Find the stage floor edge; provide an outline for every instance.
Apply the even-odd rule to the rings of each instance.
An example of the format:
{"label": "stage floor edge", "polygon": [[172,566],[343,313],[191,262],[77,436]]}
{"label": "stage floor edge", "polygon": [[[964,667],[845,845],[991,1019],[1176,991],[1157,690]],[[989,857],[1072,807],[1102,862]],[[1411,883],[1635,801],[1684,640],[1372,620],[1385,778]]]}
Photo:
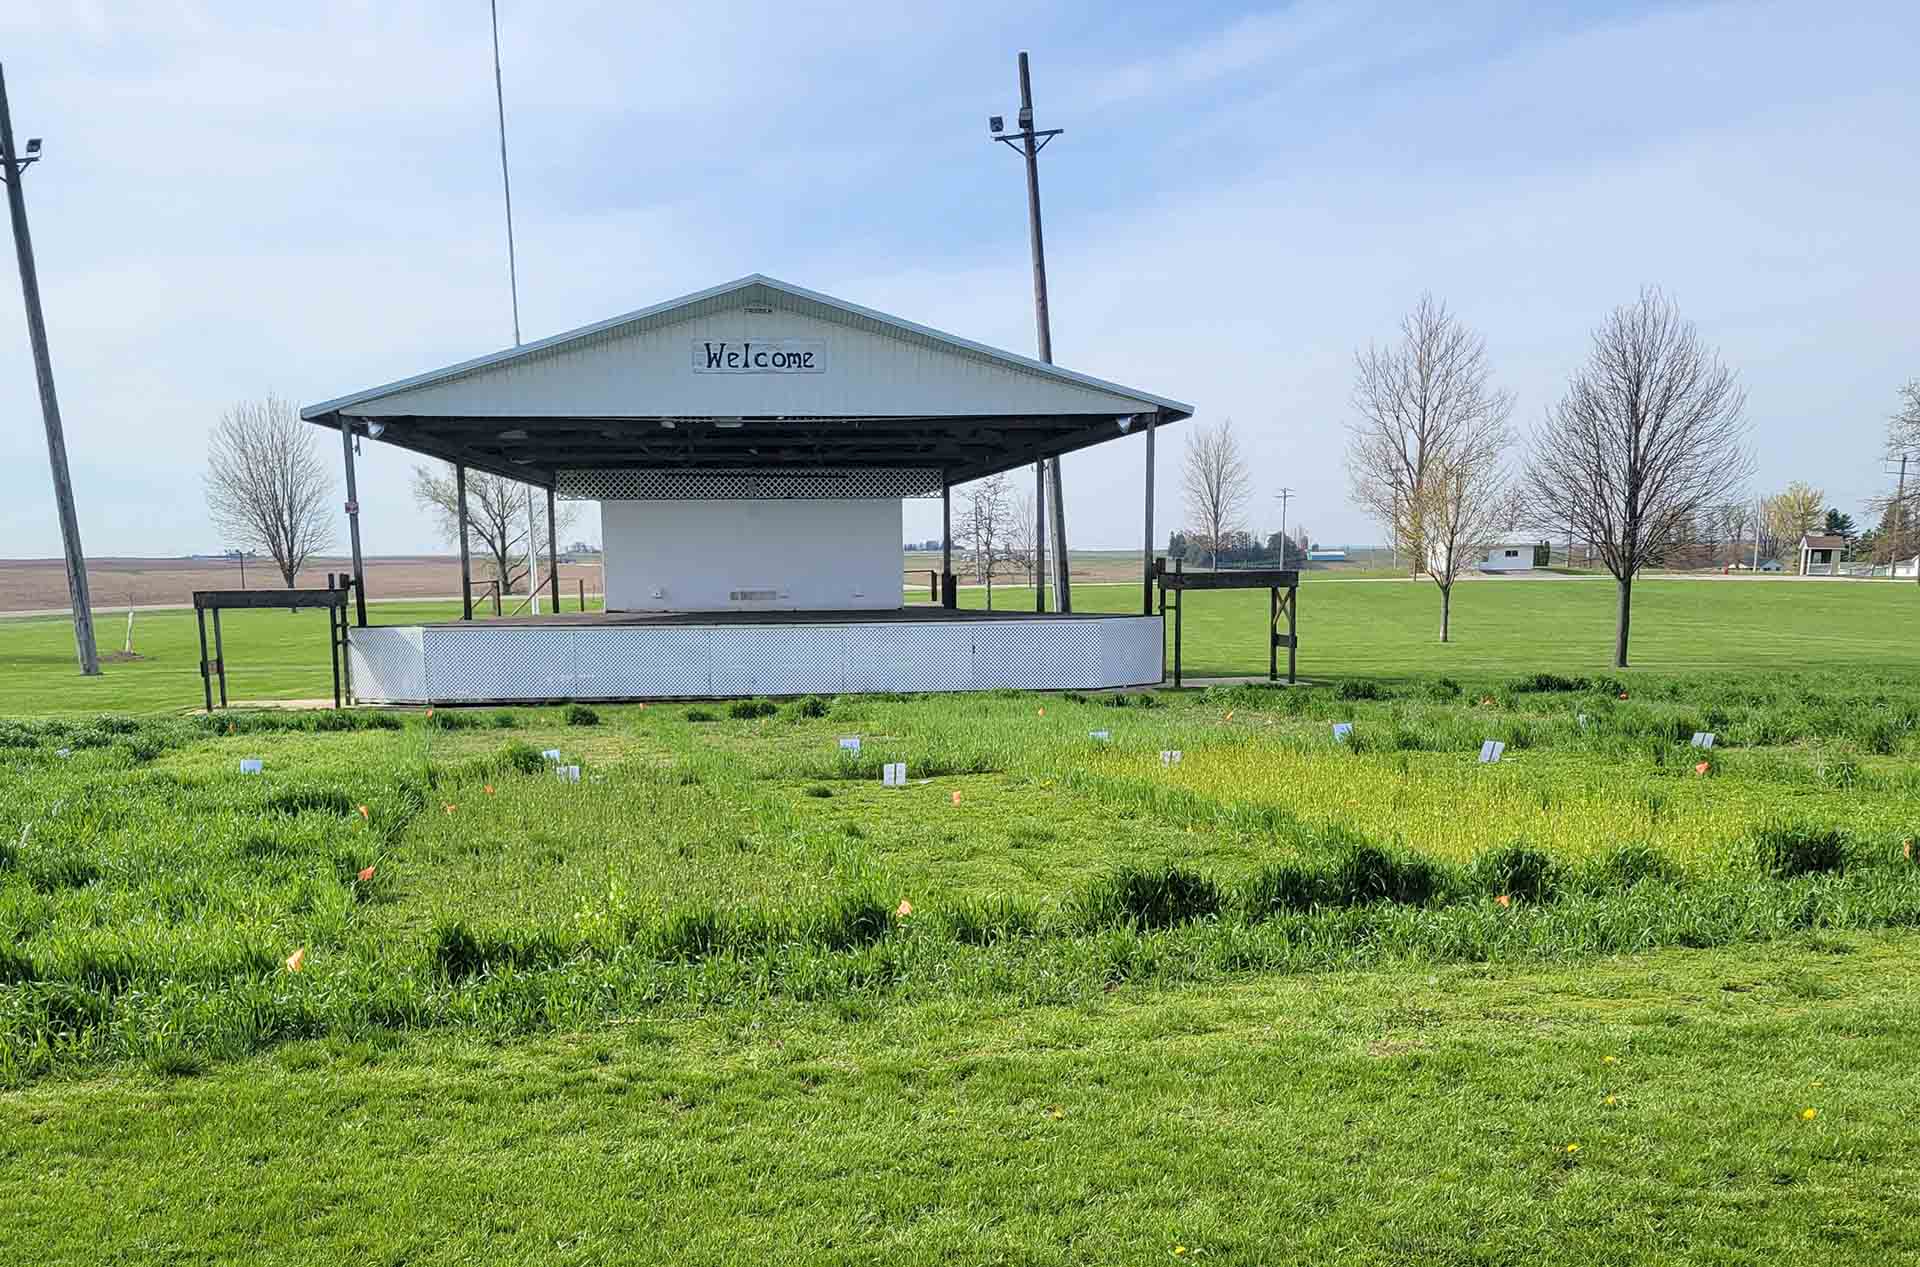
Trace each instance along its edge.
{"label": "stage floor edge", "polygon": [[580,613],[531,619],[352,628],[349,634],[350,690],[355,703],[502,704],[574,700],[602,702],[888,692],[959,692],[997,689],[1090,690],[1156,685],[1164,678],[1164,628],[1160,616],[951,612],[937,607],[870,612]]}

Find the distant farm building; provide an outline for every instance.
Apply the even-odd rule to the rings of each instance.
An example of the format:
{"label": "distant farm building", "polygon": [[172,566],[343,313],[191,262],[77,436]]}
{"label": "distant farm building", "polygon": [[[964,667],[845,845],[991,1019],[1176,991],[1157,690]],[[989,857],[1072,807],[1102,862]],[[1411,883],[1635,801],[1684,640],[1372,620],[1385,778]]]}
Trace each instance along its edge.
{"label": "distant farm building", "polygon": [[1529,542],[1504,542],[1496,544],[1489,548],[1485,558],[1477,566],[1482,572],[1499,573],[1523,572],[1546,566],[1550,557],[1550,547],[1544,543]]}
{"label": "distant farm building", "polygon": [[1307,551],[1307,557],[1310,562],[1344,562],[1348,560],[1348,552],[1344,549],[1316,549]]}
{"label": "distant farm building", "polygon": [[1810,534],[1803,537],[1800,547],[1800,572],[1803,576],[1826,575],[1836,575],[1838,563],[1846,545],[1845,539],[1836,535],[1820,535]]}

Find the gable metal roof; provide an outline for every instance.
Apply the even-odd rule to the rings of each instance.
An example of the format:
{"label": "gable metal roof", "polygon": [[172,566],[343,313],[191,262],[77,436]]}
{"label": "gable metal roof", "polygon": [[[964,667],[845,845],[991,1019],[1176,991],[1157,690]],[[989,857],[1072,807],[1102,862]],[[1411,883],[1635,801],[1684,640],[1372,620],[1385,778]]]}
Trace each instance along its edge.
{"label": "gable metal roof", "polygon": [[1048,379],[1122,397],[1162,413],[1168,421],[1192,416],[1192,406],[986,345],[756,273],[728,283],[640,309],[543,339],[311,405],[300,410],[302,419],[318,422],[340,413],[352,414],[385,398],[523,362],[536,360],[557,351],[615,334],[627,334],[750,302],[755,287],[817,309],[831,320],[872,327],[881,332],[986,360]]}

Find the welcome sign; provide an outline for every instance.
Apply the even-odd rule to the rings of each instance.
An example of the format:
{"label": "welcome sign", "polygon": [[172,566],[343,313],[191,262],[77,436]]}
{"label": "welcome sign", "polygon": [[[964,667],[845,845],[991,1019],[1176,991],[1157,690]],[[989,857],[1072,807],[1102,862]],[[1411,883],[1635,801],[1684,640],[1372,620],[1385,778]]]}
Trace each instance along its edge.
{"label": "welcome sign", "polygon": [[792,338],[764,340],[738,340],[694,339],[691,344],[692,367],[695,373],[755,374],[792,374],[825,373],[827,366],[826,340],[814,338]]}

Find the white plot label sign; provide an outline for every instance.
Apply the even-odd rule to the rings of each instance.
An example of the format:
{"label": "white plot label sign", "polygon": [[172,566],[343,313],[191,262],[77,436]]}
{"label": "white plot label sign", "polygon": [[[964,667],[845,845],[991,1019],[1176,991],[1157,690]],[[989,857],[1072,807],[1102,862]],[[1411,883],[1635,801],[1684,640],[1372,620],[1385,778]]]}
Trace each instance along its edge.
{"label": "white plot label sign", "polygon": [[1499,762],[1506,746],[1503,741],[1489,739],[1484,742],[1479,757],[1480,763],[1490,764]]}
{"label": "white plot label sign", "polygon": [[861,750],[861,738],[857,735],[852,736],[843,736],[838,739],[839,749],[851,755],[858,755]]}
{"label": "white plot label sign", "polygon": [[263,760],[259,758],[244,758],[239,761],[239,773],[244,774],[252,774],[257,775],[263,773]]}
{"label": "white plot label sign", "polygon": [[1690,741],[1690,747],[1709,750],[1714,747],[1716,736],[1715,732],[1695,732]]}
{"label": "white plot label sign", "polygon": [[1162,750],[1159,755],[1163,765],[1169,766],[1181,764],[1183,757],[1182,750]]}
{"label": "white plot label sign", "polygon": [[883,785],[891,787],[904,787],[908,784],[907,771],[907,766],[905,762],[887,763],[883,766]]}
{"label": "white plot label sign", "polygon": [[1353,730],[1353,722],[1343,722],[1332,724],[1332,736],[1335,743],[1347,743]]}

